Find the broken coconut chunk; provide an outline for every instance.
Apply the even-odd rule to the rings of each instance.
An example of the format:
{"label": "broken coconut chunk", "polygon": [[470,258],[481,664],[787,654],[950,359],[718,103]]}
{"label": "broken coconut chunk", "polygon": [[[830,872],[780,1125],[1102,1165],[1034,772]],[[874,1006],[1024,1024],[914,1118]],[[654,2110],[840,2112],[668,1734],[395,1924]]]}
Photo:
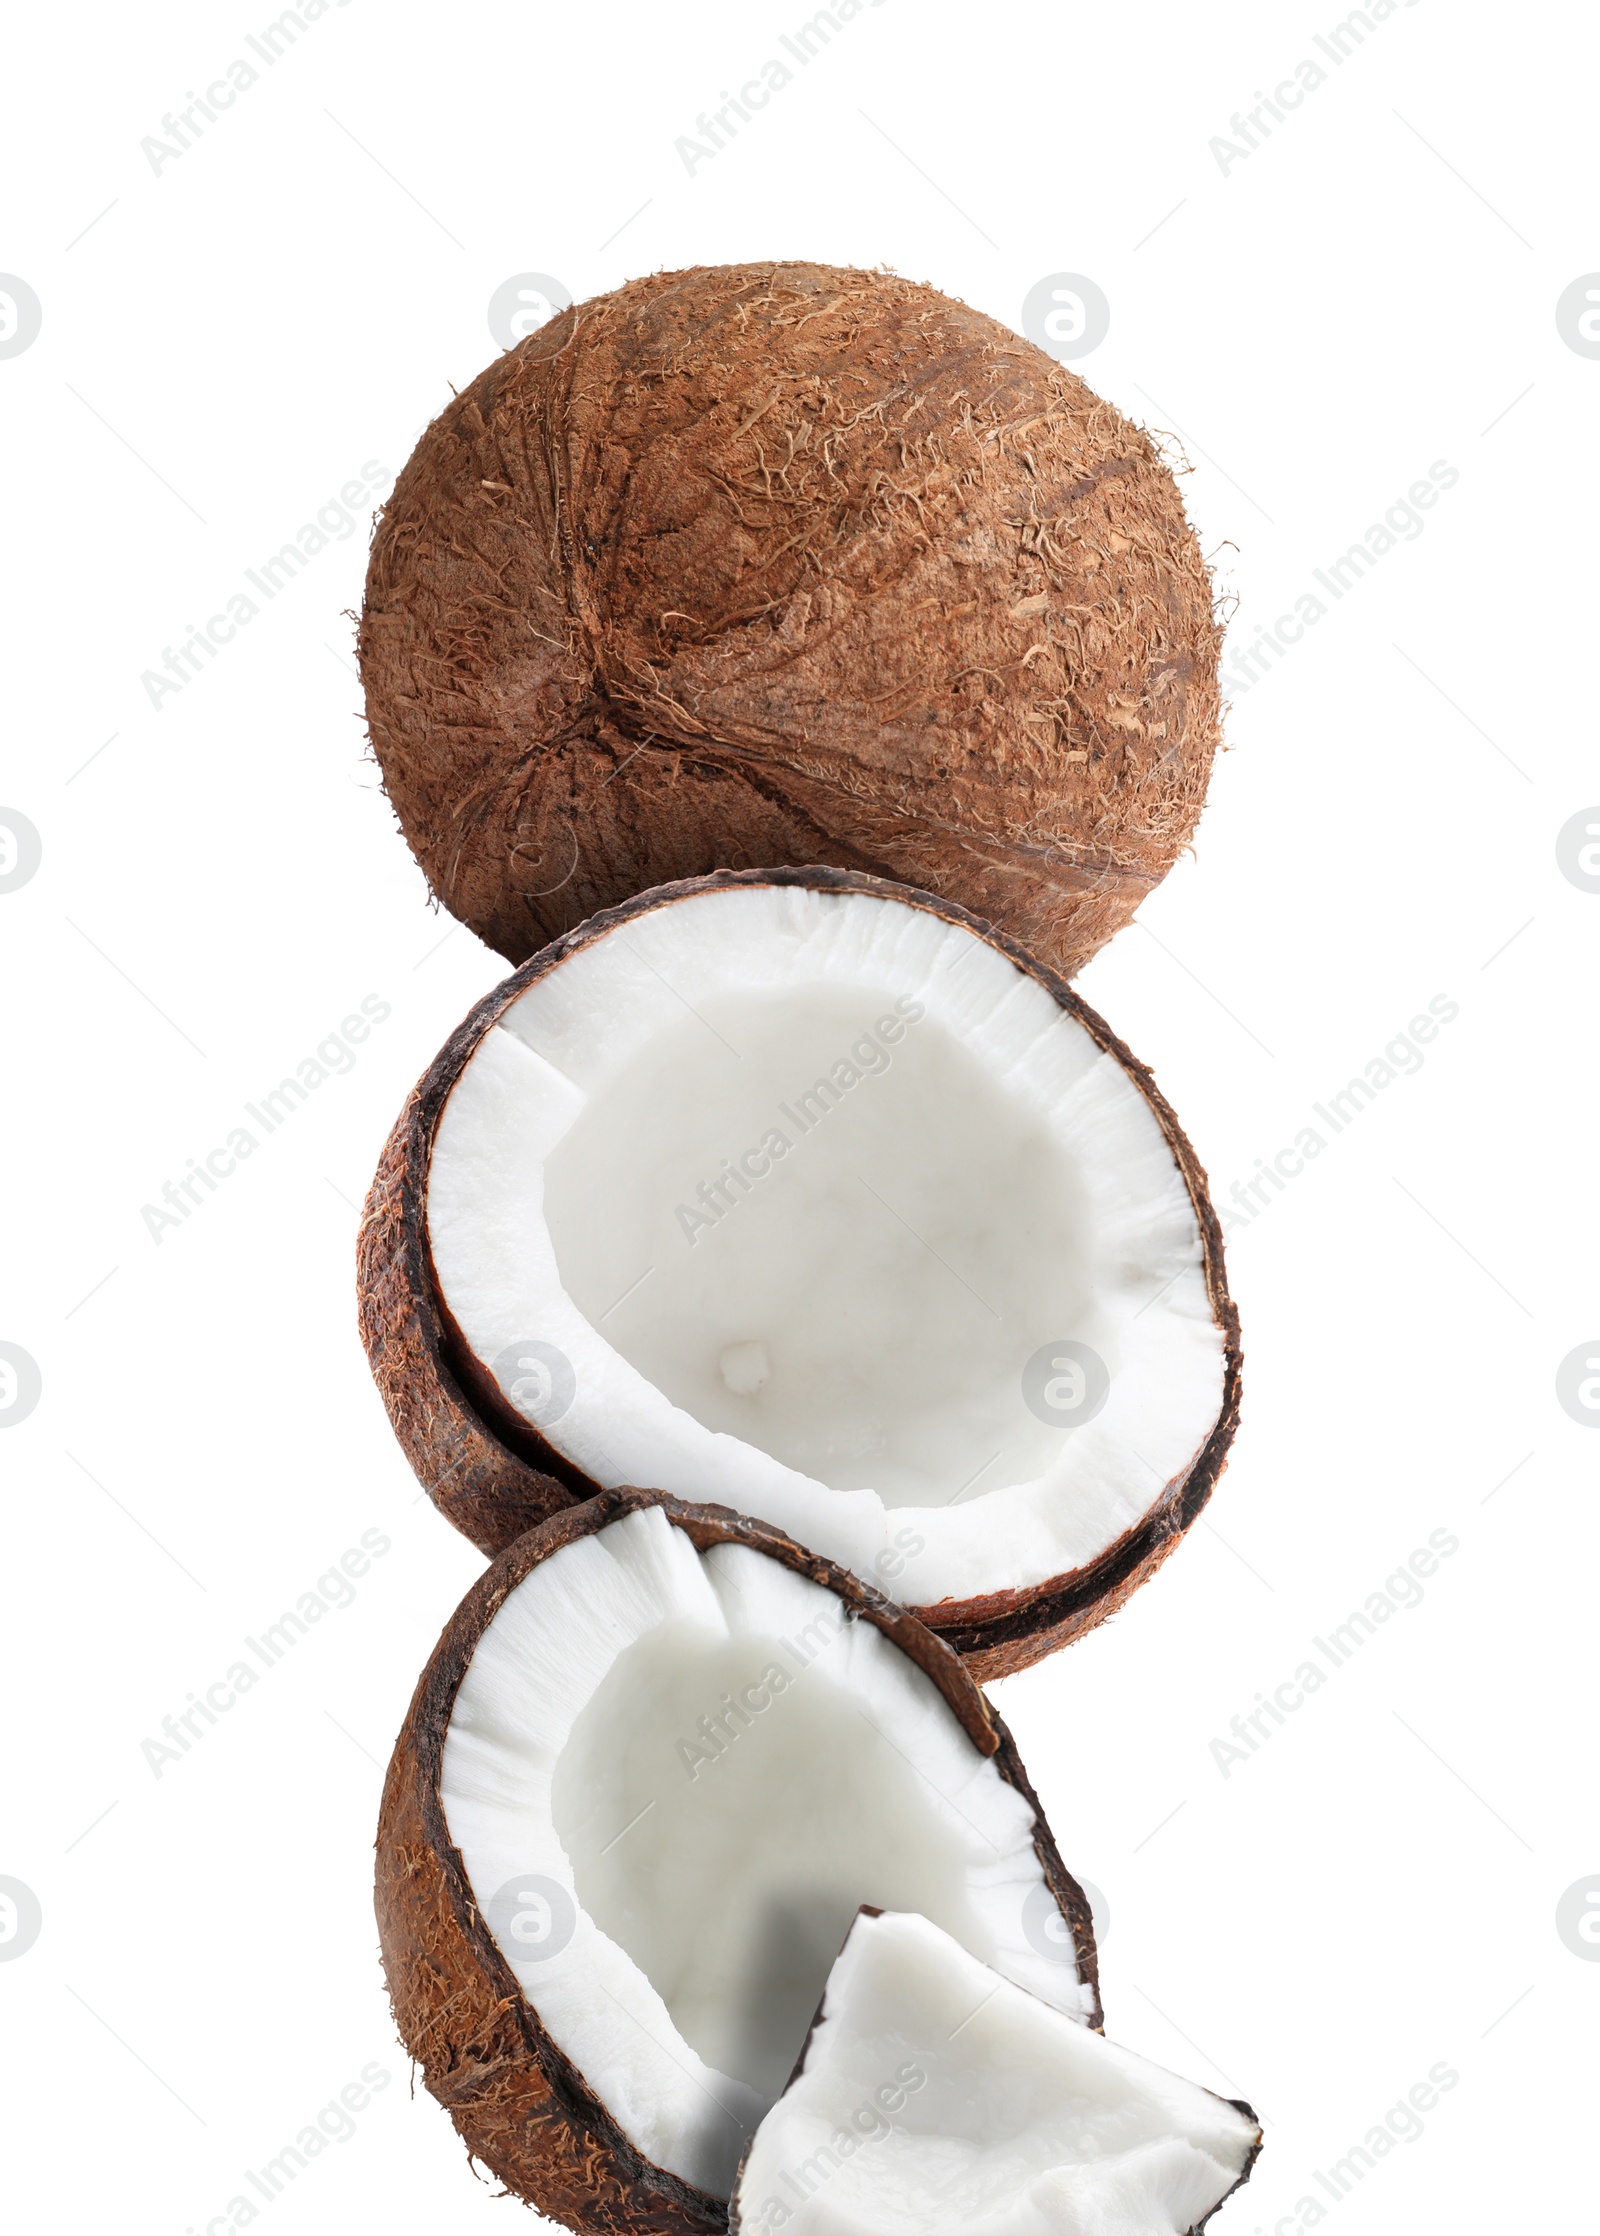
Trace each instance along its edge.
{"label": "broken coconut chunk", "polygon": [[471,2149],[516,2193],[580,2232],[717,2230],[743,2148],[791,2074],[842,1940],[862,1903],[914,1909],[936,1919],[961,1947],[1081,2030],[1099,2020],[1092,1927],[1082,1893],[1065,1871],[1007,1733],[957,1658],[904,1612],[759,1521],[625,1490],[560,1515],[504,1553],[460,1606],[424,1672],[389,1769],[378,1840],[377,1909],[386,1971],[400,2034]]}
{"label": "broken coconut chunk", "polygon": [[754,2134],[729,2211],[732,2236],[1084,2236],[1188,2236],[1248,2174],[1262,2133],[1250,2108],[1183,2080],[1077,2024],[991,1969],[925,1916],[864,1911],[849,1931],[795,2076]]}
{"label": "broken coconut chunk", "polygon": [[1157,1565],[1210,1497],[1238,1415],[1237,1325],[1202,1170],[1151,1076],[1062,982],[959,908],[871,879],[804,869],[728,874],[656,892],[591,922],[524,966],[465,1022],[413,1097],[386,1150],[363,1223],[361,1291],[368,1355],[407,1455],[445,1513],[490,1552],[568,1501],[630,1481],[756,1513],[911,1605],[987,1677],[1018,1669],[1102,1619]]}

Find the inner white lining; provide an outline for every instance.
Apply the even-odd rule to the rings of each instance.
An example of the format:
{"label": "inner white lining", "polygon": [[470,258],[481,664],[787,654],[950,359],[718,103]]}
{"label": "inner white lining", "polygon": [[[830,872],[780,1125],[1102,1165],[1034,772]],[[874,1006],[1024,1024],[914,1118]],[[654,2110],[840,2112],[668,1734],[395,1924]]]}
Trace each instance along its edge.
{"label": "inner white lining", "polygon": [[[1038,985],[985,942],[927,912],[874,896],[755,886],[664,905],[591,942],[523,994],[478,1046],[440,1115],[427,1194],[430,1243],[443,1296],[475,1355],[492,1365],[531,1341],[570,1361],[573,1396],[554,1420],[529,1412],[551,1443],[602,1486],[636,1481],[759,1514],[918,1606],[1034,1584],[1086,1564],[1137,1521],[1200,1448],[1220,1409],[1224,1362],[1188,1191],[1154,1116],[1126,1074]],[[1101,1410],[1071,1426],[1040,1420],[1023,1395],[1026,1364],[1063,1338],[1087,1345],[1110,1375]],[[842,1077],[822,1060],[833,1051],[856,1075],[801,1138],[805,1082]],[[739,1186],[726,1175],[762,1143],[761,1116],[790,1137],[791,1152]]]}
{"label": "inner white lining", "polygon": [[1228,2102],[1077,2025],[1005,1981],[920,1915],[888,1915],[856,1922],[832,1974],[802,2070],[759,2128],[738,2186],[738,2236],[945,2236],[1183,2236],[1233,2188],[1259,2136],[1255,2125]]}
{"label": "inner white lining", "polygon": [[444,1816],[479,1905],[542,2022],[646,2157],[717,2195],[727,2195],[742,2147],[789,2072],[856,1906],[925,1900],[965,1947],[1080,2022],[1088,2000],[1068,1951],[1039,1922],[1052,1907],[1035,1850],[1031,1809],[975,1748],[931,1682],[871,1624],[847,1619],[837,1597],[749,1547],[721,1546],[704,1556],[653,1507],[556,1552],[509,1595],[480,1640],[453,1707],[440,1776]]}

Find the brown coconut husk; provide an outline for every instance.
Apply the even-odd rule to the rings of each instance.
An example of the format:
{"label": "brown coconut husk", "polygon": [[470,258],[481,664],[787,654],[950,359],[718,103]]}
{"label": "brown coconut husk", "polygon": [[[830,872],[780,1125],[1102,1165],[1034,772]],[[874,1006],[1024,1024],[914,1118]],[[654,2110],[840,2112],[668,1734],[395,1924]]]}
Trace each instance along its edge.
{"label": "brown coconut husk", "polygon": [[479,1003],[454,1033],[408,1100],[385,1146],[364,1210],[358,1241],[358,1302],[362,1336],[378,1387],[407,1460],[443,1515],[491,1556],[551,1514],[601,1489],[509,1406],[458,1330],[437,1288],[426,1233],[426,1188],[435,1129],[451,1090],[481,1038],[527,988],[587,944],[645,911],[721,888],[767,885],[874,894],[929,911],[985,940],[1040,984],[1126,1072],[1157,1120],[1182,1173],[1199,1225],[1208,1298],[1224,1344],[1224,1388],[1217,1420],[1187,1466],[1166,1485],[1139,1522],[1085,1567],[1022,1589],[914,1609],[918,1619],[956,1650],[983,1681],[1024,1669],[1107,1619],[1160,1566],[1205,1506],[1224,1467],[1238,1419],[1241,1375],[1238,1315],[1227,1286],[1221,1230],[1209,1197],[1205,1171],[1151,1073],[1064,981],[999,932],[937,896],[894,888],[869,877],[822,868],[717,874],[644,895],[587,923],[535,956]]}
{"label": "brown coconut husk", "polygon": [[931,1679],[972,1741],[1033,1811],[1035,1853],[1072,1937],[1080,1975],[1094,1994],[1090,2024],[1103,2025],[1092,1917],[1081,1888],[1066,1870],[1008,1731],[958,1659],[910,1616],[835,1564],[807,1553],[777,1530],[722,1508],[689,1505],[650,1491],[622,1488],[558,1515],[508,1548],[470,1591],[446,1627],[418,1683],[387,1772],[376,1849],[376,1913],[393,2014],[402,2040],[471,2151],[514,2193],[582,2236],[701,2236],[727,2228],[726,2204],[651,2163],[627,2138],[585,2078],[552,2042],[489,1931],[448,1830],[438,1792],[444,1743],[457,1692],[479,1641],[508,1594],[549,1555],[642,1507],[658,1505],[701,1551],[726,1542],[750,1546],[835,1593],[855,1619],[873,1623]]}
{"label": "brown coconut husk", "polygon": [[511,961],[643,889],[724,868],[821,863],[896,879],[971,907],[1070,977],[1130,916],[1192,837],[1219,737],[1219,637],[1209,576],[1172,475],[1153,441],[1061,364],[982,312],[895,275],[795,261],[658,273],[566,311],[487,368],[427,429],[385,507],[371,555],[359,641],[370,734],[393,808],[438,900]]}

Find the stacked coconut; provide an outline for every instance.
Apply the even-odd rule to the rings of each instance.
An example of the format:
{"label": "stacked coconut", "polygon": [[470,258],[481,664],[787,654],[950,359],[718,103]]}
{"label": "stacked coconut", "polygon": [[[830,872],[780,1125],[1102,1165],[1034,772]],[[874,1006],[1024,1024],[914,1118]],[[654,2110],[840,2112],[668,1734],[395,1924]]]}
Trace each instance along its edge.
{"label": "stacked coconut", "polygon": [[392,805],[437,898],[517,967],[457,1030],[408,1100],[382,1158],[360,1235],[361,1322],[374,1373],[405,1453],[440,1510],[493,1558],[424,1672],[390,1770],[379,1837],[378,1920],[399,2029],[469,2145],[517,2194],[578,2231],[1188,2231],[1245,2175],[1260,2139],[1253,2117],[1103,2041],[1091,1917],[980,1680],[1021,1669],[1106,1617],[1166,1556],[1211,1495],[1238,1414],[1238,1328],[1203,1172],[1152,1076],[1067,984],[1167,871],[1195,828],[1218,738],[1217,631],[1206,567],[1153,442],[1038,349],[960,303],[882,273],[773,263],[656,276],[565,312],[487,369],[426,431],[377,527],[360,630],[369,725]]}

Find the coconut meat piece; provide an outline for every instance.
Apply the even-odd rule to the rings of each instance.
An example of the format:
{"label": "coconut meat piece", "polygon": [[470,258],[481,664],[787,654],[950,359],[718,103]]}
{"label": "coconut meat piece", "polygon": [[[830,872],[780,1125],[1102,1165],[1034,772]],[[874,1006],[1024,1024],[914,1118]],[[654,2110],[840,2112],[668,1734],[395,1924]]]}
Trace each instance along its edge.
{"label": "coconut meat piece", "polygon": [[602,1488],[635,1481],[758,1514],[920,1607],[1031,1586],[1087,1564],[1136,1523],[1202,1447],[1222,1407],[1225,1347],[1208,1296],[1198,1221],[1180,1169],[1151,1108],[1123,1066],[1036,980],[967,928],[883,895],[752,885],[667,902],[585,942],[535,980],[484,1034],[441,1111],[430,1164],[426,1219],[436,1283],[462,1340],[547,1443]]}
{"label": "coconut meat piece", "polygon": [[796,2076],[756,2132],[738,2182],[731,2224],[743,2236],[1119,2236],[1188,2236],[1241,2179],[1259,2147],[1260,2129],[1248,2111],[1113,2045],[996,1974],[924,1916],[863,1914],[848,1933]]}
{"label": "coconut meat piece", "polygon": [[510,1592],[480,1639],[456,1696],[443,1751],[440,1802],[478,1907],[546,2031],[646,2158],[717,2196],[726,2196],[746,2140],[791,2073],[841,1941],[861,1903],[914,1908],[939,1921],[961,1946],[1080,2026],[1093,2008],[1035,1850],[1033,1809],[978,1748],[928,1677],[871,1623],[850,1618],[838,1595],[749,1546],[718,1545],[703,1555],[657,1508],[645,1508],[553,1553]]}

